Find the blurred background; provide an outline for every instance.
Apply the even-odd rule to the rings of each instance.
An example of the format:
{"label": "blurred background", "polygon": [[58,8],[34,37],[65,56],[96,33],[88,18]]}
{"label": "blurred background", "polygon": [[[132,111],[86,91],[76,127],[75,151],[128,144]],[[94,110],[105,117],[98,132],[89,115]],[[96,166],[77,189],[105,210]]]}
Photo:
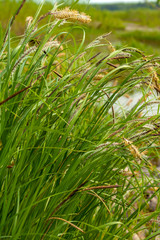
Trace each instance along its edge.
{"label": "blurred background", "polygon": [[[105,33],[111,32],[108,38],[116,48],[127,46],[134,47],[138,48],[145,52],[146,55],[160,55],[159,41],[160,43],[160,6],[158,5],[158,1],[132,0],[90,0],[70,0],[68,1],[57,1],[55,2],[62,3],[62,7],[67,4],[72,6],[72,7],[91,15],[92,21],[89,25],[84,27],[87,28],[86,35],[86,44],[96,38],[96,37]],[[34,16],[38,6],[41,1],[35,0],[27,0],[24,7],[18,16],[13,26],[12,31],[12,36],[22,35],[24,32],[25,24],[25,20],[27,16]],[[21,1],[19,0],[0,0],[0,41],[2,41],[2,37],[8,24],[9,20],[19,5]],[[55,1],[50,1],[46,1],[44,6],[42,10],[42,14],[52,9]],[[79,33],[75,31],[75,36],[77,33],[77,39],[81,40],[79,39]]]}

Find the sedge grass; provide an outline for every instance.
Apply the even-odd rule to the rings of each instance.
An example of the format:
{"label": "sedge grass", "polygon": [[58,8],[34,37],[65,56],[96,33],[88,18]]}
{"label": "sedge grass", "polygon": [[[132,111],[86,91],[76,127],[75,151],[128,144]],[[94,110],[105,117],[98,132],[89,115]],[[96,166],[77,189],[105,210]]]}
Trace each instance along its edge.
{"label": "sedge grass", "polygon": [[[156,176],[157,172],[150,160],[150,156],[156,156],[159,151],[159,112],[149,117],[142,111],[147,103],[147,95],[151,90],[155,101],[159,100],[154,91],[160,92],[158,83],[154,83],[150,68],[156,73],[157,68],[154,64],[158,59],[148,58],[136,49],[130,48],[114,49],[110,50],[111,43],[107,39],[106,35],[95,40],[88,47],[84,47],[85,33],[82,26],[78,27],[81,41],[79,45],[72,43],[73,32],[68,33],[65,24],[74,24],[68,19],[61,19],[49,18],[47,25],[39,28],[38,23],[41,5],[36,16],[26,30],[24,36],[20,41],[15,49],[12,48],[12,40],[8,26],[7,36],[1,44],[0,101],[0,177],[0,215],[0,238],[21,239],[129,239],[143,228],[149,229],[147,235],[155,236],[159,233],[157,219],[159,212],[158,206],[155,212],[149,212],[149,201],[155,196],[159,198],[159,185]],[[126,94],[131,94],[137,87],[143,94],[142,99],[130,110],[118,113],[114,110],[114,106],[120,98]],[[30,51],[29,42],[36,37],[41,43],[34,47],[34,51]],[[106,52],[93,55],[100,43],[106,47]],[[45,45],[52,40],[60,42],[58,48],[53,45]],[[145,199],[145,193],[152,187],[152,192],[149,198]],[[63,33],[64,39],[59,41],[59,37]],[[114,83],[118,78],[118,84]],[[57,35],[53,34],[58,31]]]}

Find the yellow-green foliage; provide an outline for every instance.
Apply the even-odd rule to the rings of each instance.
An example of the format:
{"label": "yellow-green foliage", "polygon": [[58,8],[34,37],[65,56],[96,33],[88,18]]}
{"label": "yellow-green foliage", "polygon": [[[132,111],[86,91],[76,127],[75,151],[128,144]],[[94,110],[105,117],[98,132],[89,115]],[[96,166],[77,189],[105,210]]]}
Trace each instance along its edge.
{"label": "yellow-green foliage", "polygon": [[[19,35],[23,33],[24,32],[25,20],[27,16],[34,16],[36,12],[38,5],[37,3],[31,0],[30,0],[25,3],[25,7],[23,8],[22,9],[19,15],[17,16],[12,28],[12,33],[16,35]],[[2,24],[2,28],[5,29],[6,29],[9,22],[9,21],[19,6],[20,5],[20,1],[10,0],[3,0],[1,1],[0,2],[0,21]],[[52,8],[52,4],[48,2],[46,2],[43,7],[42,12],[42,14],[45,13]]]}
{"label": "yellow-green foliage", "polygon": [[[148,54],[159,54],[159,50],[158,46],[160,39],[159,28],[160,11],[157,9],[154,10],[150,9],[131,9],[127,11],[112,11],[96,9],[91,6],[77,5],[76,8],[80,10],[78,11],[85,12],[86,8],[92,19],[92,22],[87,26],[88,30],[86,34],[87,36],[87,42],[89,42],[93,39],[105,32],[112,32],[109,38],[115,45],[120,46],[125,45],[135,47],[139,47],[146,52],[146,48]],[[19,35],[23,34],[25,25],[25,20],[27,16],[34,16],[38,6],[38,3],[31,0],[26,2],[24,7],[16,18],[12,28],[12,36]],[[12,0],[2,0],[0,3],[0,41],[2,41],[2,28],[4,32],[7,27],[9,20],[20,4],[20,1]],[[45,13],[49,10],[53,8],[52,2],[46,1],[42,9],[41,14]],[[135,24],[135,29],[126,32],[126,26],[131,23],[131,24]],[[145,27],[144,31],[136,31],[136,25],[141,27],[141,28]],[[79,40],[79,32],[74,29],[74,33]],[[42,20],[42,24],[46,23],[46,19]],[[154,28],[152,32],[146,28]],[[69,4],[69,1],[63,3],[63,5]]]}
{"label": "yellow-green foliage", "polygon": [[[159,173],[152,161],[159,163],[159,108],[153,113],[147,110],[160,104],[159,97],[156,92],[160,93],[159,67],[160,58],[147,57],[138,49],[123,46],[122,50],[117,48],[107,39],[110,35],[105,33],[85,45],[85,27],[77,25],[77,29],[81,32],[76,40],[73,30],[68,32],[69,26],[74,30],[77,22],[81,24],[90,22],[90,13],[86,11],[69,9],[65,7],[51,9],[43,15],[38,10],[36,18],[28,16],[24,33],[17,27],[18,22],[23,29],[26,16],[35,14],[24,5],[24,11],[13,15],[17,18],[14,27],[14,32],[20,31],[22,35],[20,40],[15,42],[15,38],[10,37],[10,26],[12,30],[12,21],[6,32],[3,42],[0,46],[0,188],[0,239],[24,240],[71,239],[100,240],[131,239],[143,229],[145,229],[145,239],[150,239],[159,234],[158,218],[160,214],[159,199]],[[132,94],[136,89],[140,95],[132,106],[128,107],[132,101]],[[101,43],[104,47],[104,51],[98,49],[99,53],[93,54]],[[151,201],[156,199],[155,211],[151,209]],[[125,104],[121,102],[122,97],[126,98]],[[112,14],[106,15],[106,21]],[[45,18],[48,23],[43,25]],[[96,33],[103,29],[104,24]],[[89,27],[86,31],[88,35]]]}
{"label": "yellow-green foliage", "polygon": [[157,27],[159,26],[160,12],[158,9],[153,9],[155,10],[149,9],[131,9],[127,11],[119,11],[115,12],[115,16],[120,17],[122,21],[127,22],[134,22],[141,25],[151,27]]}
{"label": "yellow-green foliage", "polygon": [[97,29],[101,28],[104,31],[112,31],[116,29],[123,30],[124,30],[125,26],[123,21],[121,19],[117,14],[116,12],[104,11],[92,9],[90,12],[90,13],[92,17],[93,21],[90,26],[94,28],[97,27]]}

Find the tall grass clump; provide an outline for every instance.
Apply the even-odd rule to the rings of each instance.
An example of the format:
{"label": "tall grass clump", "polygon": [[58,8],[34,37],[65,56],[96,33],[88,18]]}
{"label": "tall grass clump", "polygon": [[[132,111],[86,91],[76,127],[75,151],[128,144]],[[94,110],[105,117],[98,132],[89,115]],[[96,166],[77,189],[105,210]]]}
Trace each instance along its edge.
{"label": "tall grass clump", "polygon": [[[148,116],[144,110],[149,106],[160,103],[157,95],[160,91],[159,76],[157,70],[159,66],[159,58],[147,57],[141,52],[134,48],[124,48],[116,50],[107,39],[108,34],[99,37],[84,48],[85,34],[83,24],[87,24],[92,20],[88,15],[69,8],[55,5],[53,9],[41,16],[42,5],[39,6],[36,16],[27,18],[25,31],[22,37],[15,40],[10,37],[11,28],[15,18],[25,3],[24,0],[12,19],[1,43],[0,52],[0,167],[0,233],[1,239],[98,239],[130,239],[141,231],[146,229],[146,240],[159,234],[158,217],[160,211],[158,203],[154,212],[150,211],[150,203],[153,198],[159,199],[159,182],[156,167],[152,164],[152,159],[157,160],[159,152],[159,108],[155,114]],[[130,98],[135,89],[141,92],[142,96],[132,108],[121,106],[116,111],[115,108],[122,97]],[[79,30],[79,39],[74,39],[70,25]],[[46,18],[47,24],[39,25]],[[101,52],[101,45],[105,50]],[[153,99],[148,99],[149,94]]]}

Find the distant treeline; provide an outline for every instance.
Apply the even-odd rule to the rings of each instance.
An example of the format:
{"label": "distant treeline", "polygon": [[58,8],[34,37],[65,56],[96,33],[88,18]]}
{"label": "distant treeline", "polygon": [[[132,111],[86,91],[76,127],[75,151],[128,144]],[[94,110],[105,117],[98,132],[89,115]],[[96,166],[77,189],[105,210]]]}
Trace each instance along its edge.
{"label": "distant treeline", "polygon": [[106,10],[114,11],[123,10],[135,9],[142,8],[155,9],[156,5],[155,3],[115,3],[113,4],[93,4],[94,7],[98,7],[99,9]]}

